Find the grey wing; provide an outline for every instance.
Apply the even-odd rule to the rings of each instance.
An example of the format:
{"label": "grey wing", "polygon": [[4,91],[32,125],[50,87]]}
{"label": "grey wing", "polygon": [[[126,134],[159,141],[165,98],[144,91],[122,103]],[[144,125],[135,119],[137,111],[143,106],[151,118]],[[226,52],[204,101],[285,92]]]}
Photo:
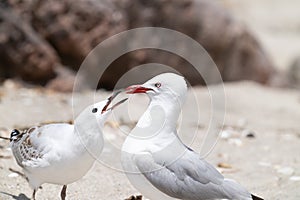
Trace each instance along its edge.
{"label": "grey wing", "polygon": [[152,155],[144,155],[136,158],[136,165],[150,183],[163,192],[175,198],[186,199],[206,199],[219,197],[226,198],[226,196],[221,186],[225,178],[211,165],[204,160],[200,158],[200,156],[192,151],[188,150],[184,155],[172,163],[166,166],[156,161]]}

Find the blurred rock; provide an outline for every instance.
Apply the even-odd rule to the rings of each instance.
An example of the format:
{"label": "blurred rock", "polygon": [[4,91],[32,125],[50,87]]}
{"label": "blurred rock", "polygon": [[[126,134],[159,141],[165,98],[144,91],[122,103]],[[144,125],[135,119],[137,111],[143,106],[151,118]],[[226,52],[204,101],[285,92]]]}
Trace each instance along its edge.
{"label": "blurred rock", "polygon": [[[129,21],[129,28],[134,28],[144,26],[152,26],[170,28],[186,34],[199,42],[209,53],[218,67],[224,81],[233,81],[245,79],[252,80],[262,83],[268,83],[270,79],[275,72],[274,68],[264,51],[258,42],[247,29],[246,27],[236,22],[230,14],[223,8],[210,1],[204,0],[199,0],[195,1],[191,0],[154,0],[150,1],[136,0],[138,1],[123,0],[121,4],[123,10],[128,10],[127,14]],[[151,51],[153,52],[136,53],[135,60],[138,64],[150,62],[159,61],[164,64],[172,66],[186,76],[192,85],[199,84],[203,84],[203,81],[197,72],[190,66],[177,56],[167,54],[160,51]],[[213,76],[208,79],[215,79]]]}
{"label": "blurred rock", "polygon": [[36,33],[29,24],[25,21],[7,4],[1,3],[0,7],[0,68],[1,76],[7,78],[16,76],[21,78],[26,81],[43,84],[55,76],[54,69],[55,65],[59,62],[59,60],[53,48]]}
{"label": "blurred rock", "polygon": [[[5,77],[19,76],[25,80],[45,84],[51,88],[69,90],[74,78],[62,79],[63,76],[56,72],[55,65],[68,66],[76,72],[84,59],[96,45],[113,35],[129,29],[148,26],[163,27],[179,31],[195,39],[206,49],[217,65],[224,81],[233,81],[247,79],[267,84],[276,73],[271,62],[258,42],[244,26],[235,21],[231,15],[223,8],[208,0],[153,0],[149,1],[141,0],[132,1],[128,0],[80,0],[76,1],[70,0],[53,0],[49,1],[37,0],[20,1],[16,0],[9,0],[1,4],[0,45],[0,76]],[[138,65],[155,62],[170,66],[184,75],[192,85],[205,84],[201,76],[190,63],[176,55],[158,50],[143,49],[126,54],[115,60],[104,73],[100,80],[95,71],[103,66],[95,65],[87,70],[88,75],[82,75],[83,80],[93,83],[99,80],[97,87],[112,89],[123,74]],[[207,83],[214,83],[219,78],[208,73]],[[114,52],[114,45],[121,41],[116,41],[107,48],[107,56]],[[141,79],[146,79],[148,75],[142,72],[135,76]],[[155,68],[152,73],[156,74],[162,72]],[[87,87],[94,88],[88,82]],[[189,48],[183,49],[188,53]],[[127,86],[125,83],[119,87]],[[207,61],[202,61],[204,66]]]}
{"label": "blurred rock", "polygon": [[61,58],[63,63],[72,66],[73,69],[78,70],[83,60],[94,47],[109,37],[126,29],[127,25],[126,19],[123,15],[122,11],[116,9],[112,2],[104,0],[100,1],[96,0],[80,0],[76,1],[70,0],[50,0],[52,1],[37,0],[33,8],[33,16],[32,25],[57,51]]}
{"label": "blurred rock", "polygon": [[16,14],[21,17],[23,21],[25,21],[29,24],[31,24],[32,18],[32,10],[34,3],[35,5],[35,0],[5,0],[3,4],[1,5],[6,5],[12,8],[15,13]]}

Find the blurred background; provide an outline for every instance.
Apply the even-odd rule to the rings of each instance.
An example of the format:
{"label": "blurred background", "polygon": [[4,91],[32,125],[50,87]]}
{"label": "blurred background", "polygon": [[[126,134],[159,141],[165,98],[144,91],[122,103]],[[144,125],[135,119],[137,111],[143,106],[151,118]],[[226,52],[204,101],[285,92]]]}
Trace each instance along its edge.
{"label": "blurred background", "polygon": [[[212,108],[210,95],[202,78],[187,61],[171,53],[159,50],[147,49],[130,52],[116,59],[105,71],[99,81],[96,94],[88,83],[89,77],[77,80],[84,92],[72,94],[73,84],[77,73],[84,59],[95,46],[113,35],[132,28],[153,26],[168,28],[182,32],[200,43],[212,57],[218,68],[225,83],[226,116],[223,124],[218,124],[220,131],[218,143],[206,159],[227,177],[235,179],[252,192],[267,199],[300,199],[300,122],[300,21],[300,0],[134,0],[0,0],[0,136],[9,137],[12,128],[25,129],[34,125],[57,122],[73,123],[73,106],[83,108],[93,100],[105,99],[125,73],[137,66],[149,63],[159,63],[173,68],[184,75],[192,86],[189,91],[187,101],[183,108],[186,122],[181,124],[180,138],[195,150],[199,152],[210,124]],[[102,155],[108,162],[108,166],[98,163],[84,178],[68,187],[68,199],[123,199],[133,194],[140,194],[131,186],[123,172],[113,169],[114,164],[119,164],[118,150],[104,148]],[[22,199],[28,200],[32,192],[27,183],[16,171],[20,171],[8,147],[8,141],[0,139],[0,199]],[[116,115],[109,119],[104,131],[106,140],[120,148],[126,136],[134,126],[147,105],[147,98],[142,95],[130,96],[127,106],[120,106]],[[37,195],[37,199],[56,199],[61,186],[47,185]],[[148,80],[150,71],[136,70],[133,78]],[[152,74],[160,73],[154,66]],[[127,86],[125,81],[117,87]],[[120,115],[129,114],[130,119]],[[113,50],[113,43],[107,49]],[[209,82],[217,79],[212,76]]]}
{"label": "blurred background", "polygon": [[[92,49],[101,42],[119,32],[134,28],[148,26],[164,27],[179,31],[191,37],[200,43],[209,53],[217,65],[224,81],[252,80],[267,85],[285,87],[299,87],[300,21],[297,0],[291,0],[287,2],[279,0],[256,0],[252,1],[224,0],[211,1],[205,0],[156,0],[150,1],[110,0],[54,0],[50,1],[36,0],[3,0],[0,5],[0,76],[2,84],[7,79],[11,79],[25,85],[31,84],[41,86],[59,91],[72,91],[74,78],[83,60]],[[174,68],[184,75],[192,85],[204,84],[202,77],[196,76],[192,67],[178,56],[163,51],[147,49],[135,51],[120,57],[111,64],[100,79],[98,87],[111,90],[122,75],[129,70],[138,65],[153,62],[165,64]],[[84,87],[89,88],[88,84],[83,83]],[[141,71],[140,77],[144,77]]]}

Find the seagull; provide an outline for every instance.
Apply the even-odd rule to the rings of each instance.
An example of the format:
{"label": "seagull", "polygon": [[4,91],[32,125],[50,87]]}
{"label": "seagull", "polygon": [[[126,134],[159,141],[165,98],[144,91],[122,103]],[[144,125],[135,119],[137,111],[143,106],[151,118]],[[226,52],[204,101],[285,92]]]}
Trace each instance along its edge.
{"label": "seagull", "polygon": [[262,199],[250,193],[242,186],[233,180],[225,178],[210,164],[206,161],[197,153],[183,143],[177,135],[176,124],[187,94],[187,86],[186,82],[182,76],[172,73],[164,73],[154,77],[141,85],[136,85],[130,86],[125,90],[129,94],[144,93],[149,96],[150,102],[147,109],[138,122],[136,126],[127,137],[122,147],[122,155],[121,159],[123,168],[130,182],[145,196],[150,199],[172,199],[195,200],[220,199],[258,200]]}
{"label": "seagull", "polygon": [[65,123],[56,123],[40,126],[35,126],[30,128],[23,132],[15,129],[11,132],[10,141],[10,145],[17,164],[22,168],[33,191],[32,198],[35,199],[36,190],[44,183],[63,185],[61,192],[61,199],[65,200],[67,185],[76,181],[83,177],[93,165],[94,162],[101,153],[103,148],[103,140],[102,129],[106,120],[113,109],[127,100],[125,98],[109,108],[108,108],[112,101],[120,92],[119,90],[107,99],[89,106],[82,111],[75,120],[73,125]]}

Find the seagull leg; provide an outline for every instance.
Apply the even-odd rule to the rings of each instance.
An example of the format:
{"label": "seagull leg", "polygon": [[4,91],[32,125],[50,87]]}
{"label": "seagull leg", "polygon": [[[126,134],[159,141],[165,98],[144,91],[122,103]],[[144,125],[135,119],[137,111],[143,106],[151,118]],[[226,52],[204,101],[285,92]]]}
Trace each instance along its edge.
{"label": "seagull leg", "polygon": [[64,185],[61,191],[61,200],[65,200],[66,194],[67,185]]}
{"label": "seagull leg", "polygon": [[36,189],[33,190],[32,199],[35,200]]}

